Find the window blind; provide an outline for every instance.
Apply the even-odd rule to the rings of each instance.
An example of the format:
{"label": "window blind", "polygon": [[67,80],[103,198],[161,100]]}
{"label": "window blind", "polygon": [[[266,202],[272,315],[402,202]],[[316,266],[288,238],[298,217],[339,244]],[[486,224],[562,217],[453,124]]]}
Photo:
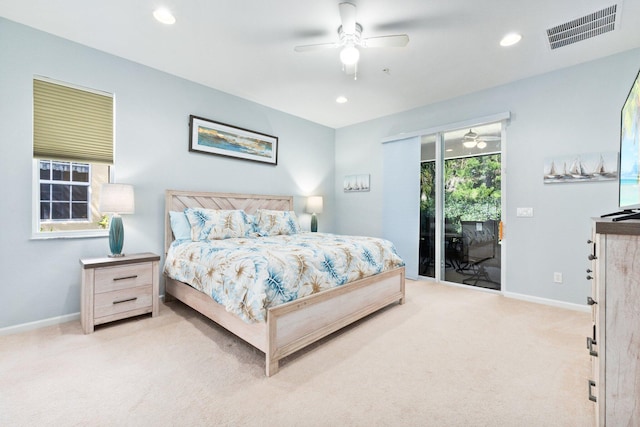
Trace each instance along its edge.
{"label": "window blind", "polygon": [[34,158],[95,163],[113,164],[113,97],[34,78],[33,82],[34,104],[34,129],[33,154]]}

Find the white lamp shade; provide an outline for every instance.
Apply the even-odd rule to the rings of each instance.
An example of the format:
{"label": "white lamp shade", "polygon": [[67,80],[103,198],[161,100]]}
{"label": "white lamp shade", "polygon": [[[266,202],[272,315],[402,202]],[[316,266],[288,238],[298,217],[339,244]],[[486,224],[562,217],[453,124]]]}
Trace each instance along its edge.
{"label": "white lamp shade", "polygon": [[322,213],[323,209],[323,200],[322,196],[312,196],[307,199],[307,213]]}
{"label": "white lamp shade", "polygon": [[133,186],[126,184],[113,184],[103,184],[101,188],[100,201],[100,212],[104,213],[133,214],[135,204]]}

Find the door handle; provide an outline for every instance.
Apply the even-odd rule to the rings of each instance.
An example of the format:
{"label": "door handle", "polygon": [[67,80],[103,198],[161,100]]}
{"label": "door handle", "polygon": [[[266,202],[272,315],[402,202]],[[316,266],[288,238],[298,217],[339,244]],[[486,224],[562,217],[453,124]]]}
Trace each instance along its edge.
{"label": "door handle", "polygon": [[596,396],[592,394],[592,387],[595,387],[596,385],[595,381],[591,380],[589,380],[588,383],[588,396],[589,400],[593,402],[597,402],[597,398]]}
{"label": "door handle", "polygon": [[587,337],[587,348],[589,351],[590,356],[597,357],[598,357],[598,353],[597,351],[593,349],[593,345],[596,345],[597,343],[593,338],[589,337]]}

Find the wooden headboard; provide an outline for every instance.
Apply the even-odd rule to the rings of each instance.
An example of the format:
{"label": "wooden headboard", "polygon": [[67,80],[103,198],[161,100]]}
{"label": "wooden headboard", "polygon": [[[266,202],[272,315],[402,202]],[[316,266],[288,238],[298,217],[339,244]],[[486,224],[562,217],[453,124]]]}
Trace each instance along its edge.
{"label": "wooden headboard", "polygon": [[287,196],[262,195],[248,194],[220,193],[170,190],[165,190],[165,256],[173,239],[173,235],[171,230],[169,214],[170,211],[182,211],[186,208],[191,207],[200,207],[210,209],[241,209],[249,214],[253,214],[259,209],[284,210],[293,210],[293,196]]}

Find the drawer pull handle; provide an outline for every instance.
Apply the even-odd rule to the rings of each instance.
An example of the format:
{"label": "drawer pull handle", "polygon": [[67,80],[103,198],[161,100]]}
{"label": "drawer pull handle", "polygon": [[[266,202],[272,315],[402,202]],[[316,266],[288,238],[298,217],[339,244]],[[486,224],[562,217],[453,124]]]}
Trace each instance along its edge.
{"label": "drawer pull handle", "polygon": [[597,357],[598,357],[598,355],[597,351],[593,350],[593,345],[597,344],[595,340],[593,338],[589,337],[587,337],[587,348],[589,351],[590,356]]}
{"label": "drawer pull handle", "polygon": [[113,281],[117,281],[130,279],[134,279],[138,277],[138,275],[131,275],[133,276],[128,276],[116,278],[113,279]]}
{"label": "drawer pull handle", "polygon": [[595,387],[596,385],[595,381],[591,380],[589,380],[588,383],[588,394],[589,400],[593,402],[597,402],[597,398],[596,396],[592,394],[592,387]]}
{"label": "drawer pull handle", "polygon": [[114,305],[123,303],[137,300],[137,297],[133,297],[131,298],[126,299],[122,300],[114,301],[113,302]]}
{"label": "drawer pull handle", "polygon": [[597,303],[593,298],[589,296],[588,298],[587,296],[587,303],[588,305],[592,305],[597,304]]}

